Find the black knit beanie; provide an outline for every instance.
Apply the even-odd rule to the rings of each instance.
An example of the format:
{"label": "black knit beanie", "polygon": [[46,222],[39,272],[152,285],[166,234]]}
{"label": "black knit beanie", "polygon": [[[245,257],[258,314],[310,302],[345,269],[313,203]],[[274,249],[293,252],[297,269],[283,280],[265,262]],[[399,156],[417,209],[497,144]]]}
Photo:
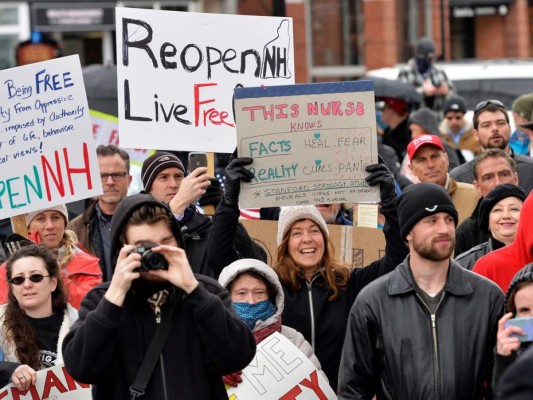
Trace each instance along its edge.
{"label": "black knit beanie", "polygon": [[458,221],[458,214],[450,196],[442,186],[432,183],[419,183],[407,186],[403,191],[399,198],[398,205],[398,216],[400,227],[400,233],[403,240],[404,240],[415,224],[423,218],[432,215],[442,212],[447,213],[453,217],[456,226]]}
{"label": "black knit beanie", "polygon": [[512,307],[509,307],[509,301],[518,284],[524,282],[533,282],[533,263],[529,263],[517,272],[513,278],[509,286],[506,294],[505,303],[505,312],[516,311],[516,308],[514,304],[514,297],[513,299],[513,303]]}
{"label": "black knit beanie", "polygon": [[146,159],[143,163],[141,171],[141,178],[145,192],[149,193],[152,185],[158,173],[165,169],[174,167],[180,169],[185,173],[185,169],[179,158],[173,154],[168,152],[157,152]]}
{"label": "black knit beanie", "polygon": [[511,197],[515,197],[524,202],[526,197],[525,191],[516,185],[507,183],[498,186],[491,190],[483,199],[480,204],[478,219],[479,226],[484,233],[489,233],[489,216],[492,209],[497,203],[506,198]]}

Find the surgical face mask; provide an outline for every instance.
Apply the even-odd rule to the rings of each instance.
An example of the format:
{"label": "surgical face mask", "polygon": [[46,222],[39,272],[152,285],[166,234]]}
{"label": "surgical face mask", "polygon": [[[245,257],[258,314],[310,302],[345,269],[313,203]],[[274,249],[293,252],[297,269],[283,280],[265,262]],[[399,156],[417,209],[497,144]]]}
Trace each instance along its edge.
{"label": "surgical face mask", "polygon": [[232,305],[240,319],[244,321],[252,331],[255,326],[257,321],[261,320],[264,321],[271,317],[275,313],[277,309],[274,305],[270,300],[266,300],[253,304],[243,302],[237,303],[232,303]]}

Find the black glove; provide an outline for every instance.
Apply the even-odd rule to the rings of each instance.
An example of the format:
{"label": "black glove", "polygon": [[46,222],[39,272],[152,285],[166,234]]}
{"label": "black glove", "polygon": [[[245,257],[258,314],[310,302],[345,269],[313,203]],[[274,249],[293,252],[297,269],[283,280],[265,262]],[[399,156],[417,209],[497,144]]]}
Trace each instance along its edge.
{"label": "black glove", "polygon": [[365,179],[370,186],[380,184],[380,191],[381,205],[383,206],[395,203],[397,198],[394,182],[394,176],[380,156],[379,158],[379,164],[368,165],[365,170],[371,174]]}
{"label": "black glove", "polygon": [[240,192],[240,185],[241,181],[249,182],[254,177],[253,173],[243,166],[253,163],[253,158],[247,157],[242,157],[240,158],[233,158],[228,165],[225,170],[226,179],[225,184],[225,188],[224,201],[228,204],[238,204],[238,199]]}
{"label": "black glove", "polygon": [[221,188],[219,180],[215,178],[210,178],[211,185],[206,188],[206,193],[201,196],[198,201],[199,201],[200,206],[204,207],[208,205],[213,205],[216,207],[222,198],[223,194],[223,190]]}

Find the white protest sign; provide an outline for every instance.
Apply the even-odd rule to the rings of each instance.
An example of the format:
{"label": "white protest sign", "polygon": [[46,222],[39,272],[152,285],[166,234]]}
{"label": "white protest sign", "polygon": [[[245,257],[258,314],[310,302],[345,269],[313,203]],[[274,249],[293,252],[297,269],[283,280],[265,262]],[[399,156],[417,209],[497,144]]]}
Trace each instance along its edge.
{"label": "white protest sign", "polygon": [[79,59],[76,55],[0,71],[0,166],[2,173],[0,177],[0,219],[33,211],[43,208],[102,194],[97,160],[88,107]]}
{"label": "white protest sign", "polygon": [[288,18],[211,14],[126,8],[116,8],[119,125],[121,147],[136,148],[219,152],[233,152],[236,145],[235,124],[232,107],[233,91],[235,87],[268,86],[294,83],[294,60],[292,19]]}
{"label": "white protest sign", "polygon": [[379,202],[379,187],[369,187],[364,178],[368,175],[364,167],[378,162],[375,104],[372,82],[368,81],[292,85],[261,88],[241,88],[235,90],[235,106],[237,119],[238,151],[240,157],[252,157],[255,161],[248,167],[256,176],[250,183],[243,183],[239,200],[241,208],[371,201]]}
{"label": "white protest sign", "polygon": [[337,397],[322,374],[306,356],[288,339],[280,333],[276,332],[258,344],[256,354],[253,360],[242,372],[243,382],[236,387],[228,388],[228,400],[275,400],[314,399],[321,400],[336,399]]}
{"label": "white protest sign", "polygon": [[130,163],[141,166],[144,160],[153,154],[154,150],[144,149],[131,149],[122,147],[119,142],[119,132],[118,117],[94,110],[90,110],[94,139],[96,145],[113,145],[118,146],[125,150],[130,155]]}
{"label": "white protest sign", "polygon": [[27,391],[21,391],[11,384],[6,386],[0,390],[0,400],[19,400],[21,399],[44,400],[91,400],[92,397],[90,385],[77,382],[71,377],[63,366],[55,366],[53,367],[37,371],[37,377],[36,384],[31,386]]}

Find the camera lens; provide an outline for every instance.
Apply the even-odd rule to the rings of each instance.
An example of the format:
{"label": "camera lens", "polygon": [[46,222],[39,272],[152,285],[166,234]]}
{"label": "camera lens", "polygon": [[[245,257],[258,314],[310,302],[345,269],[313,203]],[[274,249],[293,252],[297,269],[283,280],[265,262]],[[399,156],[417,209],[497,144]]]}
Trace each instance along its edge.
{"label": "camera lens", "polygon": [[168,263],[162,254],[148,250],[143,254],[142,259],[142,263],[148,270],[168,269]]}

